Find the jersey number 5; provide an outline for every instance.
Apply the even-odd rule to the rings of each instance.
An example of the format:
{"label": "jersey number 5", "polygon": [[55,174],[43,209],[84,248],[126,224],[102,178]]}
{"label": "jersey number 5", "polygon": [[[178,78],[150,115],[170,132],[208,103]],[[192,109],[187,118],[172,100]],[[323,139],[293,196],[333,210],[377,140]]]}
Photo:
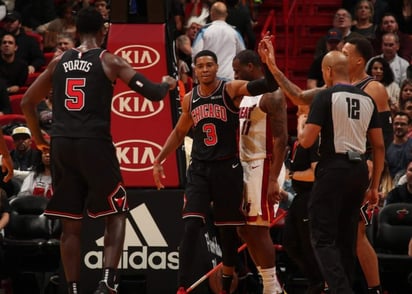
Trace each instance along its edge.
{"label": "jersey number 5", "polygon": [[79,111],[84,108],[85,98],[85,94],[82,88],[84,88],[86,84],[86,82],[85,78],[70,78],[66,79],[66,88],[65,86],[66,92],[65,107],[70,111]]}

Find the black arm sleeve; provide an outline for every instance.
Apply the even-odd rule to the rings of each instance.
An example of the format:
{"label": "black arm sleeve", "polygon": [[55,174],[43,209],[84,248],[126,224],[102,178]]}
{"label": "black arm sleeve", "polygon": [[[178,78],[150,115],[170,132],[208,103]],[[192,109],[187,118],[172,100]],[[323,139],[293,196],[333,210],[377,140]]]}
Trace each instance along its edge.
{"label": "black arm sleeve", "polygon": [[268,92],[272,92],[278,89],[278,85],[272,74],[265,64],[263,66],[264,69],[265,79],[261,79],[250,81],[247,85],[247,89],[252,96],[257,96],[255,95],[263,94]]}
{"label": "black arm sleeve", "polygon": [[158,101],[162,100],[167,93],[169,89],[169,84],[165,82],[161,83],[154,83],[149,80],[140,73],[136,73],[131,79],[128,84],[131,89],[139,93],[149,100],[154,101]]}

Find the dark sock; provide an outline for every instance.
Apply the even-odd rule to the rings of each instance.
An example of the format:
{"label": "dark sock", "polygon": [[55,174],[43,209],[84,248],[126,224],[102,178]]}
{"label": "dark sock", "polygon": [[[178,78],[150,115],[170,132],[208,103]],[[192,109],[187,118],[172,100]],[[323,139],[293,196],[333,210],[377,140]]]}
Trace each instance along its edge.
{"label": "dark sock", "polygon": [[222,277],[222,290],[225,291],[227,292],[225,293],[230,293],[231,284],[232,282],[233,276],[228,276],[223,274]]}
{"label": "dark sock", "polygon": [[110,288],[115,288],[116,280],[116,269],[112,268],[104,268],[102,278],[102,280],[106,281],[107,283]]}
{"label": "dark sock", "polygon": [[382,289],[380,285],[377,285],[377,286],[369,288],[368,289],[368,293],[371,294],[380,294],[384,293],[382,291]]}
{"label": "dark sock", "polygon": [[68,293],[71,294],[79,294],[80,292],[78,284],[78,282],[75,282],[71,281],[73,282],[68,282]]}

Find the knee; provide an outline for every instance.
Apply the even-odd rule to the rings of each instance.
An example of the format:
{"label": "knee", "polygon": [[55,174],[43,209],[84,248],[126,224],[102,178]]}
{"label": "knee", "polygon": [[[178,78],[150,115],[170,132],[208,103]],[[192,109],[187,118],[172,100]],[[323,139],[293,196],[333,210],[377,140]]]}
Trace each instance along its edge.
{"label": "knee", "polygon": [[247,226],[240,226],[237,228],[237,232],[239,236],[242,240],[247,241],[249,238],[249,229],[248,231]]}

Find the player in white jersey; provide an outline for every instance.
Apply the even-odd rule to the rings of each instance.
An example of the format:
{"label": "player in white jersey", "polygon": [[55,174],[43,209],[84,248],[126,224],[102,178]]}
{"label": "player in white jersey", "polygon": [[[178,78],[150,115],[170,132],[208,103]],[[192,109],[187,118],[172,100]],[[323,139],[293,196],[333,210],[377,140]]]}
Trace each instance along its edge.
{"label": "player in white jersey", "polygon": [[[239,117],[240,121],[240,156],[244,173],[244,206],[247,219],[247,225],[238,228],[239,234],[247,244],[249,252],[262,277],[264,289],[263,294],[283,293],[283,291],[276,277],[275,254],[269,230],[270,224],[274,217],[280,198],[280,187],[284,177],[284,168],[282,175],[282,170],[287,142],[286,103],[281,90],[257,96],[244,96],[240,105]],[[233,67],[235,74],[235,79],[253,80],[263,77],[262,68],[259,57],[254,51],[245,50],[237,54],[233,61]]]}

